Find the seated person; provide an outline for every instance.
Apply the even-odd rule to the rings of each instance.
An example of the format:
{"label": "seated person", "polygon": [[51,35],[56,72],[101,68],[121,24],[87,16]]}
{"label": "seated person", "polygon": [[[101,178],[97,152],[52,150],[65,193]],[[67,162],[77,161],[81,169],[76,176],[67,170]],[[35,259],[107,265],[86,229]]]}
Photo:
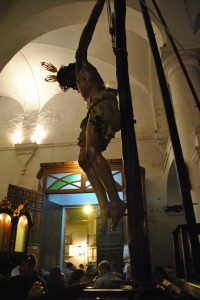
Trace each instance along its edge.
{"label": "seated person", "polygon": [[36,259],[34,255],[32,254],[27,254],[27,255],[19,265],[19,272],[20,274],[10,278],[8,281],[7,286],[7,294],[5,299],[13,299],[17,300],[18,299],[23,300],[32,297],[44,294],[48,291],[47,290],[46,285],[43,279],[38,276],[36,269]]}
{"label": "seated person", "polygon": [[85,285],[83,284],[87,282],[87,278],[86,274],[84,270],[80,268],[81,269],[76,269],[72,274],[69,281],[68,282],[69,287],[81,287]]}
{"label": "seated person", "polygon": [[155,286],[162,283],[164,279],[170,281],[172,280],[174,274],[174,270],[172,266],[170,265],[167,265],[163,266],[159,266],[155,267],[152,277],[152,285]]}
{"label": "seated person", "polygon": [[111,281],[116,280],[120,280],[120,279],[115,273],[111,271],[111,265],[108,261],[104,260],[105,261],[101,261],[98,266],[99,275],[94,282],[93,288],[113,288],[117,286]]}
{"label": "seated person", "polygon": [[87,280],[89,281],[93,281],[94,278],[98,275],[98,271],[97,270],[92,262],[89,262],[87,265],[86,272]]}
{"label": "seated person", "polygon": [[47,283],[48,293],[57,293],[65,291],[65,279],[63,277],[61,270],[59,266],[56,266],[52,268],[48,279],[47,278]]}
{"label": "seated person", "polygon": [[72,274],[76,268],[75,267],[72,262],[68,261],[70,262],[66,262],[65,264],[65,268],[63,268],[63,272],[65,277],[65,282],[68,286],[68,283],[70,279]]}
{"label": "seated person", "polygon": [[[179,287],[174,284],[175,277],[175,273],[173,267],[170,265],[166,265],[164,266],[159,266],[155,267],[152,278],[152,286],[158,288],[160,288],[164,290],[171,296],[179,296],[180,300],[183,294],[183,298],[184,297],[186,296]],[[189,298],[184,298],[186,299],[191,299]]]}

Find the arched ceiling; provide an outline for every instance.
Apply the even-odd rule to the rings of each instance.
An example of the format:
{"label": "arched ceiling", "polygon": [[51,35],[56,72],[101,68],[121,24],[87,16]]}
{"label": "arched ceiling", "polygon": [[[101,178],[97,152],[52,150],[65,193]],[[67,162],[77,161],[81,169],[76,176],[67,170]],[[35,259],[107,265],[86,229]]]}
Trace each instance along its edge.
{"label": "arched ceiling", "polygon": [[[40,62],[45,61],[50,62],[58,67],[63,64],[67,64],[74,61],[74,57],[80,35],[94,5],[95,1],[76,0],[28,0],[0,1],[0,18],[2,22],[0,26],[1,41],[0,58],[0,67],[1,71],[0,78],[0,106],[9,103],[9,112],[4,113],[2,124],[6,131],[10,127],[14,132],[19,126],[23,119],[24,130],[29,138],[32,133],[28,133],[28,128],[34,130],[38,120],[45,126],[49,126],[49,118],[59,118],[59,112],[55,108],[56,114],[53,113],[53,101],[61,106],[64,100],[69,107],[70,102],[77,103],[75,113],[83,117],[86,112],[86,107],[81,105],[82,98],[74,92],[63,94],[56,83],[49,84],[44,81],[47,72],[41,67]],[[157,127],[152,99],[152,82],[156,75],[152,70],[152,58],[146,31],[140,9],[139,1],[127,1],[126,30],[130,83],[138,119],[141,121],[138,126],[138,134],[153,134]],[[97,68],[107,84],[113,87],[117,87],[115,67],[115,56],[112,51],[111,38],[108,31],[107,13],[104,7],[89,49],[89,59]],[[191,20],[195,22],[194,15],[199,16],[190,4],[192,2],[197,9],[198,4],[196,0],[187,2],[187,12],[182,0],[176,2],[182,14],[186,19],[186,12],[190,13]],[[168,21],[171,13],[170,24],[177,25],[175,11],[170,8],[170,4],[174,3],[173,0],[159,1],[166,12],[166,17]],[[157,19],[152,15],[155,34],[159,49],[165,41],[163,34],[163,29]],[[11,139],[3,138],[0,146],[10,145]],[[12,105],[17,108],[18,118],[14,117]],[[186,24],[188,29],[184,32],[189,33],[191,25]],[[152,1],[146,1],[150,7]],[[48,108],[48,104],[51,109],[51,117]],[[158,109],[163,110],[162,103]],[[179,27],[174,32],[181,31]],[[74,136],[68,139],[74,140]],[[199,33],[197,29],[197,39]]]}

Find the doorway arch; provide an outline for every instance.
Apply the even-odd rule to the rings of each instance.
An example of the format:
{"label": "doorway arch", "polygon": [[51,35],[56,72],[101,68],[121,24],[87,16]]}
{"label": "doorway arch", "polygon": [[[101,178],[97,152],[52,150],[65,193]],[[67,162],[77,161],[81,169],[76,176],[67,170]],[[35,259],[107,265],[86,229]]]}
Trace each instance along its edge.
{"label": "doorway arch", "polygon": [[[67,209],[80,207],[87,204],[92,205],[97,208],[96,237],[97,261],[109,253],[107,249],[113,250],[120,258],[122,265],[123,255],[124,234],[123,225],[123,219],[118,228],[115,232],[107,231],[105,239],[101,234],[100,235],[98,213],[98,203],[92,187],[85,174],[79,166],[77,161],[72,162],[50,163],[43,163],[40,165],[40,169],[37,175],[39,182],[39,190],[45,194],[46,198],[44,206],[42,232],[41,250],[40,261],[41,268],[50,269],[52,265],[59,265],[62,267],[65,260],[66,244],[66,213]],[[125,183],[123,171],[123,164],[121,159],[114,159],[112,160],[108,160],[120,197],[123,198],[123,194],[125,190]]]}

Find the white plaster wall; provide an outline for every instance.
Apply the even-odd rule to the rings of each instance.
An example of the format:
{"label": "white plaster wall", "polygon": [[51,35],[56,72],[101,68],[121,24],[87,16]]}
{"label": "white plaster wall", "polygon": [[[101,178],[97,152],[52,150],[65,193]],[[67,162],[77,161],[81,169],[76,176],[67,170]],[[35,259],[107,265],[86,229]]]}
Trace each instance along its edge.
{"label": "white plaster wall", "polygon": [[148,140],[138,141],[138,148],[140,161],[140,165],[146,169],[145,178],[146,198],[148,219],[150,247],[152,263],[152,267],[168,263],[174,265],[174,259],[172,237],[172,232],[178,224],[185,224],[185,217],[181,215],[174,216],[170,216],[165,213],[164,208],[168,204],[166,181],[166,174],[164,174],[162,169],[163,159],[164,156],[162,151],[157,142],[153,138]]}

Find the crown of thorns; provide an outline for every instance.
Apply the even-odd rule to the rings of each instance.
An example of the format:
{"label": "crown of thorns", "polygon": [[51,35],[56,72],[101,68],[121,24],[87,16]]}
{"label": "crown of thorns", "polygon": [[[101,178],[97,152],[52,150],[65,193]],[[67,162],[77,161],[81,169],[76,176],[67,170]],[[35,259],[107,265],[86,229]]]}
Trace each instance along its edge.
{"label": "crown of thorns", "polygon": [[[53,73],[57,73],[58,72],[57,68],[50,63],[42,62],[41,61],[41,65],[47,70]],[[48,75],[45,79],[46,82],[55,82],[59,81],[57,79],[57,75]]]}

